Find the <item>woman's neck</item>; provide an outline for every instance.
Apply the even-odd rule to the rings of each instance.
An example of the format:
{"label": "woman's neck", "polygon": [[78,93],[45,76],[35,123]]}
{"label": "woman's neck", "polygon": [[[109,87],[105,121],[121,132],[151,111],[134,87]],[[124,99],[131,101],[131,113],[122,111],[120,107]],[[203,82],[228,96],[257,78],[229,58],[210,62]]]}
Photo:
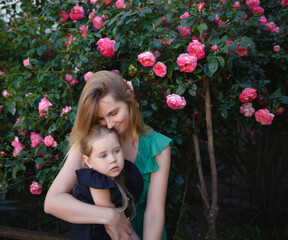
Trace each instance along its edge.
{"label": "woman's neck", "polygon": [[120,136],[120,140],[123,151],[124,157],[125,159],[130,161],[134,163],[136,159],[138,150],[139,141],[139,137],[138,137],[133,141],[132,137],[121,138]]}

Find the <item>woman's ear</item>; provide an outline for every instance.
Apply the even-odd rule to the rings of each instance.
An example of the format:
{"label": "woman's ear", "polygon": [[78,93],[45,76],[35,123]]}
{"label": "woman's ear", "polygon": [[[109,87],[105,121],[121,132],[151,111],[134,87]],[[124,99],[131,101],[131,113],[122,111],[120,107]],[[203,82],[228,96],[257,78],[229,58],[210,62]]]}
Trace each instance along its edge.
{"label": "woman's ear", "polygon": [[91,165],[90,158],[88,156],[84,155],[83,156],[83,160],[87,166],[91,169],[92,167],[92,163]]}

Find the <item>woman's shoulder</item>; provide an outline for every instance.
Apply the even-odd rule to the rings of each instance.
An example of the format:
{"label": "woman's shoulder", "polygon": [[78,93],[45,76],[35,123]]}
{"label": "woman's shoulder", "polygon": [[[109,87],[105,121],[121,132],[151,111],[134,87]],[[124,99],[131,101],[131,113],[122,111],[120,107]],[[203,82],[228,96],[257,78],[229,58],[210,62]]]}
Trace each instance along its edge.
{"label": "woman's shoulder", "polygon": [[143,146],[144,145],[146,145],[146,147],[150,147],[153,151],[154,147],[158,148],[157,147],[163,150],[163,146],[165,146],[164,148],[173,141],[172,140],[172,139],[168,137],[161,133],[157,132],[153,129],[152,128],[148,128],[145,133],[141,135],[139,144]]}

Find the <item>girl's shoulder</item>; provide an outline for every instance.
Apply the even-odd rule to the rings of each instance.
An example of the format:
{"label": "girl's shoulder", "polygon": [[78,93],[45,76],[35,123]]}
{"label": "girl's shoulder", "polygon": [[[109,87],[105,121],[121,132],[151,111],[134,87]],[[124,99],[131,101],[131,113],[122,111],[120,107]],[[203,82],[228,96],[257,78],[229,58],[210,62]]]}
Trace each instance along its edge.
{"label": "girl's shoulder", "polygon": [[89,187],[97,189],[105,189],[116,188],[116,183],[110,178],[92,169],[88,169],[84,168],[85,169],[80,169],[75,171],[77,176],[78,182],[79,184],[83,184]]}

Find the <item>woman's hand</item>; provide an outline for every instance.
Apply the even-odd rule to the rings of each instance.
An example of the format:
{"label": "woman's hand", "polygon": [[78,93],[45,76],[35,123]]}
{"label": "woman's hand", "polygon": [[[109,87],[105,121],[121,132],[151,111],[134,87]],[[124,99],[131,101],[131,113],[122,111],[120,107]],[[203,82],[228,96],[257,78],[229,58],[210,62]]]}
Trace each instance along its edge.
{"label": "woman's hand", "polygon": [[113,240],[132,240],[131,237],[133,231],[132,230],[131,224],[129,220],[126,217],[124,213],[125,212],[117,212],[116,209],[114,215],[113,213],[113,217],[111,220],[108,224],[104,225],[106,230],[106,231],[111,238]]}

